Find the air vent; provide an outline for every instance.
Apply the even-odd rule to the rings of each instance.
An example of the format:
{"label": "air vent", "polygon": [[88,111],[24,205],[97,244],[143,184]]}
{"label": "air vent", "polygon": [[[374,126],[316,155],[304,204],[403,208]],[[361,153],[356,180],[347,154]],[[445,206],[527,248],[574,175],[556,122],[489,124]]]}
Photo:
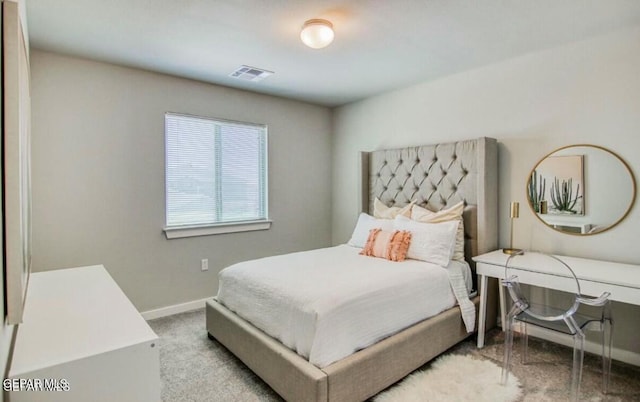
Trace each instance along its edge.
{"label": "air vent", "polygon": [[274,72],[265,70],[250,66],[242,65],[235,71],[229,75],[230,77],[247,81],[256,82],[260,81],[269,76]]}

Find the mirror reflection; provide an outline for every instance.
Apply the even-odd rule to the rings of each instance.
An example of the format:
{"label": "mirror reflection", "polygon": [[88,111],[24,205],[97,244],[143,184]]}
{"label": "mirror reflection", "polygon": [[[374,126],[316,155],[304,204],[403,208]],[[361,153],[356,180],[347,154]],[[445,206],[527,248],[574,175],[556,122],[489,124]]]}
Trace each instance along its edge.
{"label": "mirror reflection", "polygon": [[541,159],[531,172],[527,184],[527,193],[529,205],[543,223],[561,232],[572,234],[587,235],[604,232],[617,224],[627,215],[635,200],[636,187],[634,175],[627,164],[614,153],[602,147],[590,145],[573,145],[558,149]]}

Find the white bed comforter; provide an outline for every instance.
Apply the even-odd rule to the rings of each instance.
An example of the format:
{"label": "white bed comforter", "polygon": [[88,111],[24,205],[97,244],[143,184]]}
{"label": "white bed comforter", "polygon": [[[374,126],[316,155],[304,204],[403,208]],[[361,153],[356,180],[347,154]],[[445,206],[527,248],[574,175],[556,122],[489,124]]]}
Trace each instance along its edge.
{"label": "white bed comforter", "polygon": [[455,305],[462,295],[461,309],[469,332],[473,330],[475,310],[467,297],[471,286],[471,274],[467,263],[454,262],[447,268],[415,260],[396,262],[358,255],[361,249],[344,245],[334,247],[265,258],[235,264],[220,272],[219,281],[218,301],[237,314],[321,368],[326,366],[422,320],[435,315]]}

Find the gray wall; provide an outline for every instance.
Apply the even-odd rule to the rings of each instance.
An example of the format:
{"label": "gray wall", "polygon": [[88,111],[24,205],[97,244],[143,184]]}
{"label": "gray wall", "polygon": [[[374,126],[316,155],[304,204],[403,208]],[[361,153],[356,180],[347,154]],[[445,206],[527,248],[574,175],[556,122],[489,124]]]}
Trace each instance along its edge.
{"label": "gray wall", "polygon": [[[487,136],[497,138],[499,142],[499,198],[500,246],[507,247],[509,232],[509,202],[518,200],[522,205],[520,219],[515,223],[514,242],[516,247],[541,250],[564,255],[640,264],[640,255],[637,244],[640,233],[640,208],[636,205],[627,219],[614,229],[596,236],[578,237],[558,233],[544,226],[527,206],[525,185],[530,171],[540,158],[557,147],[574,143],[591,143],[610,148],[629,163],[637,178],[640,173],[640,56],[640,26],[632,29],[536,53],[388,93],[338,108],[334,111],[332,225],[332,243],[337,244],[347,241],[357,219],[358,152]],[[640,308],[616,303],[616,347],[640,353],[637,318]]]}
{"label": "gray wall", "polygon": [[[144,311],[209,297],[217,292],[217,271],[235,262],[269,255],[329,246],[331,233],[330,181],[331,111],[326,108],[113,65],[32,50],[33,145],[33,271],[97,264],[103,264],[139,310]],[[267,124],[269,131],[269,198],[271,230],[167,240],[162,230],[164,220],[164,115],[167,111]],[[209,258],[209,272],[200,272],[201,258]]]}

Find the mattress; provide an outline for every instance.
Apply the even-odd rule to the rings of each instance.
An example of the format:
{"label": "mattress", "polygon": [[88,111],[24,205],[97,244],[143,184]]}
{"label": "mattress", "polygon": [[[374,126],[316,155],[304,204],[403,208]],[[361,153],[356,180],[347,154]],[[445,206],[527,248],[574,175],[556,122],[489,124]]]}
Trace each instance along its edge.
{"label": "mattress", "polygon": [[[446,268],[416,260],[393,262],[383,259],[358,255],[361,249],[345,245],[265,258],[238,263],[222,270],[219,276],[218,301],[252,324],[321,368],[375,343],[407,327],[459,304],[463,307],[468,302],[475,313],[468,296],[471,286],[471,273],[467,263],[454,261]],[[472,331],[475,317],[467,317],[465,321],[468,330]]]}

